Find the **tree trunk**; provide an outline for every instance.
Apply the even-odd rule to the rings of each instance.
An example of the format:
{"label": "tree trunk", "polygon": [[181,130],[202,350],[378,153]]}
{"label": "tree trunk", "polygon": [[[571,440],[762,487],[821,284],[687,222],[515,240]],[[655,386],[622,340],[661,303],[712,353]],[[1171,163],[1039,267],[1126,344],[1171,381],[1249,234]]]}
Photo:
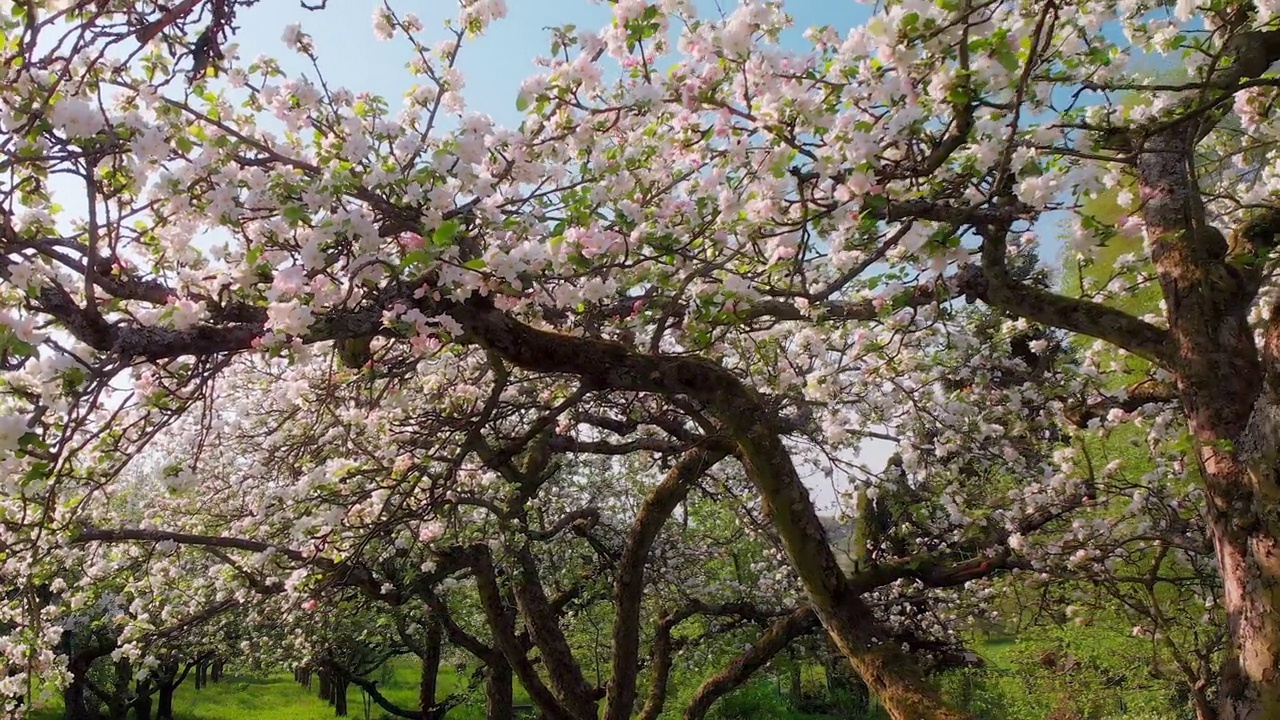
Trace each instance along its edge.
{"label": "tree trunk", "polygon": [[[702,720],[715,702],[729,692],[739,687],[797,637],[807,632],[816,625],[816,619],[812,609],[806,607],[797,610],[771,625],[758,641],[741,654],[734,658],[725,669],[705,681],[695,692],[684,713],[684,720]],[[799,678],[799,665],[794,660],[794,653],[792,657],[793,678]],[[798,690],[793,687],[793,697],[800,695]]]}
{"label": "tree trunk", "polygon": [[[1277,545],[1277,535],[1271,527],[1280,511],[1274,497],[1264,497],[1276,492],[1275,467],[1247,467],[1224,451],[1202,449],[1209,490],[1210,508],[1209,518],[1224,589],[1224,608],[1227,612],[1232,644],[1224,665],[1219,691],[1221,720],[1261,720],[1280,717],[1280,598],[1280,549]],[[1271,521],[1264,520],[1263,512],[1271,514]]]}
{"label": "tree trunk", "polygon": [[132,667],[129,659],[123,657],[115,663],[115,673],[114,682],[111,691],[111,699],[108,705],[108,716],[110,720],[126,720],[131,704]]}
{"label": "tree trunk", "polygon": [[633,524],[618,568],[614,585],[614,617],[612,631],[612,654],[609,683],[607,688],[605,720],[626,720],[632,716],[637,694],[637,682],[640,669],[639,658],[641,614],[646,568],[654,542],[677,505],[684,500],[694,482],[729,453],[732,448],[725,446],[695,448],[685,453],[680,460],[646,498]]}
{"label": "tree trunk", "polygon": [[871,616],[872,610],[858,597],[841,603],[833,609],[818,608],[818,613],[832,638],[871,692],[894,720],[959,720],[969,717],[965,713],[947,707],[932,688],[926,683],[914,661],[891,641],[885,641],[875,636],[867,626],[867,618]]}
{"label": "tree trunk", "polygon": [[803,695],[801,666],[798,661],[793,647],[789,649],[788,658],[790,681],[790,695],[793,700],[799,699]]}
{"label": "tree trunk", "polygon": [[443,627],[440,621],[433,617],[427,623],[427,632],[421,660],[421,675],[419,689],[419,706],[424,720],[431,717],[431,711],[435,705],[439,670],[441,661],[443,638]]}
{"label": "tree trunk", "polygon": [[[1247,316],[1258,282],[1251,267],[1234,263],[1221,232],[1209,226],[1193,169],[1199,125],[1185,122],[1148,137],[1136,164],[1144,203],[1143,213],[1166,306],[1172,350],[1170,364],[1197,448],[1205,483],[1208,522],[1223,582],[1223,606],[1228,615],[1231,641],[1219,688],[1220,720],[1267,720],[1280,716],[1280,549],[1280,486],[1277,482],[1280,423],[1272,396],[1280,386],[1280,313],[1273,311],[1261,355]],[[1250,245],[1255,238],[1239,229],[1235,251],[1255,257],[1261,249]]]}
{"label": "tree trunk", "polygon": [[317,682],[318,697],[332,704],[334,696],[332,691],[330,674],[326,669],[322,668],[317,671],[318,684]]}
{"label": "tree trunk", "polygon": [[152,695],[153,687],[149,681],[145,688],[139,687],[136,697],[133,702],[134,713],[136,720],[151,720],[152,715],[153,699]]}
{"label": "tree trunk", "polygon": [[221,659],[215,659],[212,664],[211,673],[213,682],[220,682],[223,677],[224,669],[224,661]]}
{"label": "tree trunk", "polygon": [[176,686],[172,681],[164,680],[159,683],[157,693],[157,720],[174,720],[173,700]]}
{"label": "tree trunk", "polygon": [[332,683],[334,714],[338,717],[346,717],[348,714],[348,707],[347,692],[349,683],[345,676],[338,675],[333,679]]}
{"label": "tree trunk", "polygon": [[485,673],[485,696],[486,720],[513,720],[514,714],[513,682],[512,671],[509,665],[504,662],[495,662],[486,666]]}
{"label": "tree trunk", "polygon": [[1196,720],[1218,720],[1218,714],[1214,706],[1210,703],[1209,699],[1201,689],[1200,691],[1194,691],[1191,698]]}
{"label": "tree trunk", "polygon": [[[888,640],[872,612],[840,568],[807,489],[799,477],[786,448],[754,396],[748,395],[718,403],[719,418],[727,424],[741,450],[740,456],[748,475],[762,496],[764,509],[776,528],[792,564],[803,583],[814,610],[833,641],[894,720],[967,720],[968,715],[949,706],[926,680],[916,661],[897,644]],[[735,379],[736,393],[748,393]]]}
{"label": "tree trunk", "polygon": [[544,589],[533,556],[526,545],[514,550],[517,562],[512,584],[518,607],[531,639],[538,650],[552,687],[561,702],[578,720],[593,720],[598,717],[597,702],[592,688],[583,675],[581,666],[574,656]]}
{"label": "tree trunk", "polygon": [[87,667],[77,669],[73,663],[70,681],[63,690],[64,708],[64,720],[96,720],[97,716],[96,703],[92,700],[87,681]]}

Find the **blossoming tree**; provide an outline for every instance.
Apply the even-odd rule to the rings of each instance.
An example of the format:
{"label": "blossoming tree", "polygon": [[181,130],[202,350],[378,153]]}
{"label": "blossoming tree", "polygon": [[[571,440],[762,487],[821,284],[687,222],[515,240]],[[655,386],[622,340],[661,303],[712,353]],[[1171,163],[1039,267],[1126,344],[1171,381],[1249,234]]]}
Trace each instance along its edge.
{"label": "blossoming tree", "polygon": [[[1143,2],[887,2],[859,29],[814,28],[802,53],[778,45],[788,19],[781,5],[750,0],[723,17],[700,17],[692,2],[619,0],[608,28],[554,31],[552,53],[516,99],[526,118],[514,129],[467,110],[455,61],[469,39],[506,13],[502,0],[464,0],[440,43],[427,41],[421,21],[388,5],[374,12],[374,32],[408,40],[416,82],[399,102],[327,83],[318,49],[300,25],[284,29],[284,42],[316,64],[310,77],[290,77],[271,59],[242,60],[232,40],[238,0],[187,0],[165,7],[143,2],[17,2],[1,17],[0,144],[5,414],[0,424],[3,575],[11,582],[47,582],[130,465],[179,418],[191,459],[168,477],[198,483],[201,440],[262,402],[237,370],[261,362],[291,382],[289,367],[323,365],[364,377],[370,422],[403,384],[455,388],[473,426],[432,428],[430,467],[451,482],[473,460],[500,474],[552,426],[563,441],[630,452],[695,429],[709,444],[685,448],[683,462],[732,455],[743,468],[822,627],[896,718],[955,718],[868,606],[866,592],[903,578],[961,582],[1012,558],[1026,524],[1089,496],[1084,486],[1065,480],[1014,514],[977,559],[842,571],[801,475],[842,468],[863,438],[896,412],[895,358],[916,367],[934,348],[916,337],[931,327],[948,333],[954,299],[980,300],[1016,318],[1104,341],[1150,365],[1153,383],[1140,392],[1083,401],[1078,417],[1177,402],[1190,428],[1231,631],[1217,712],[1226,720],[1271,717],[1280,711],[1280,571],[1274,387],[1276,330],[1270,310],[1272,66],[1280,51],[1270,5],[1183,1],[1170,10]],[[1079,252],[1121,235],[1146,238],[1134,272],[1152,274],[1164,297],[1164,317],[1139,317],[1105,300],[1055,293],[1015,268],[1054,210],[1065,212]],[[55,660],[32,594],[5,598],[11,685]],[[1044,464],[978,413],[945,401],[929,411],[987,440],[1012,467]],[[1122,223],[1103,223],[1084,201],[1103,188],[1128,183],[1133,214]],[[577,677],[567,670],[549,691],[571,716],[595,716]],[[607,688],[606,717],[628,717],[637,691],[625,672]],[[1185,77],[1157,83],[1139,69],[1156,53],[1180,59]],[[503,417],[504,397],[529,388],[536,409]],[[549,625],[529,630],[551,659],[563,649]],[[390,443],[371,450],[384,479],[397,473]],[[373,513],[374,482],[347,512]],[[494,422],[511,447],[479,443]],[[298,475],[329,471],[314,453]],[[1121,91],[1145,92],[1142,104],[1115,102]],[[593,425],[592,403],[602,396],[609,412]],[[1048,348],[1044,338],[1027,341],[1032,357]],[[483,369],[484,385],[458,382]],[[502,424],[530,420],[523,434]]]}

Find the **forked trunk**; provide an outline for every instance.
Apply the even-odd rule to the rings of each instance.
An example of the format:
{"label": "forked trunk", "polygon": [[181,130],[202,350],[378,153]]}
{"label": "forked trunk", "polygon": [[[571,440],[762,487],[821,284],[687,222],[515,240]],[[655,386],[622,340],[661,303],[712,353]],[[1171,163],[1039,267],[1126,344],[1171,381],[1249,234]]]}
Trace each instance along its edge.
{"label": "forked trunk", "polygon": [[894,720],[968,720],[970,715],[950,707],[924,678],[920,665],[897,644],[878,636],[880,629],[871,609],[848,582],[838,564],[808,492],[790,460],[786,448],[752,401],[746,398],[723,405],[722,411],[734,408],[735,412],[724,412],[740,448],[740,458],[763,498],[765,510],[777,529],[793,565],[805,587],[812,606],[832,640]]}
{"label": "forked trunk", "polygon": [[[797,471],[772,414],[759,397],[728,370],[713,363],[681,357],[637,354],[618,344],[533,329],[496,310],[488,300],[473,300],[450,309],[450,316],[502,357],[526,369],[575,374],[604,388],[685,396],[705,406],[737,447],[738,457],[761,497],[766,515],[770,518],[818,616],[842,652],[878,695],[894,720],[960,720],[969,716],[947,707],[909,655],[892,642],[879,643],[874,615],[848,582],[835,557],[806,486]],[[486,610],[496,627],[503,621],[491,610]],[[521,653],[509,652],[508,659]]]}

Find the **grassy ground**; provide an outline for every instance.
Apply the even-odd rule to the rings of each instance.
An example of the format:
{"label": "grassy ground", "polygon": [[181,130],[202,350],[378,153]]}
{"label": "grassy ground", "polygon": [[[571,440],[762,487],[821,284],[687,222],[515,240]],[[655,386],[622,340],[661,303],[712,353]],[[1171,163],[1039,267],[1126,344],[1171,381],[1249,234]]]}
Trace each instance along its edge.
{"label": "grassy ground", "polygon": [[[190,679],[180,687],[175,697],[176,720],[330,720],[335,716],[328,703],[317,699],[315,689],[309,690],[294,682],[290,674],[266,676],[229,676],[198,691]],[[721,701],[713,713],[716,720],[834,720],[831,716],[806,713],[794,708],[782,696],[774,680],[763,677]],[[383,695],[401,707],[416,708],[419,676],[418,663],[403,658],[392,662],[372,676]],[[470,675],[443,667],[438,680],[438,697],[443,698],[456,691],[466,690]],[[482,689],[478,688],[467,705],[455,707],[446,716],[447,720],[484,720]],[[364,720],[366,707],[363,692],[352,685],[348,691],[349,718]],[[34,713],[35,720],[62,720],[62,707],[50,707]],[[368,720],[391,720],[392,716],[370,702]],[[513,694],[517,705],[529,704],[527,695],[517,683]],[[671,706],[672,715],[678,714],[678,703]]]}
{"label": "grassy ground", "polygon": [[[198,691],[190,679],[180,687],[175,697],[176,720],[329,720],[334,717],[332,707],[316,697],[316,693],[295,683],[289,674],[265,677],[249,677],[231,676]],[[405,708],[417,708],[418,674],[416,666],[410,662],[393,662],[385,675],[377,676],[380,691],[393,702]],[[439,679],[439,698],[466,687],[467,677],[459,675],[451,669],[442,669]],[[483,720],[482,698],[477,697],[475,706],[455,707],[446,717],[450,720]],[[362,720],[365,716],[365,704],[362,691],[352,685],[348,691],[349,717]],[[61,707],[51,707],[35,713],[36,720],[60,720],[62,713]],[[375,705],[370,705],[370,720],[382,720],[391,717]],[[516,704],[528,701],[520,688],[515,689]]]}

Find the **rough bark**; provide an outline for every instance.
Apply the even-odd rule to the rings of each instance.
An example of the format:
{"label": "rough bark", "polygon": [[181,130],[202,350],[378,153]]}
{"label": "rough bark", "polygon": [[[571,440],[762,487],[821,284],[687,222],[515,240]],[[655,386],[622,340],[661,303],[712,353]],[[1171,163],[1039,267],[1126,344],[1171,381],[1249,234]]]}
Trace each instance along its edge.
{"label": "rough bark", "polygon": [[115,647],[114,641],[104,642],[84,648],[77,652],[71,653],[72,644],[77,638],[76,633],[69,631],[63,634],[63,646],[70,656],[68,662],[69,682],[63,690],[64,708],[64,720],[95,720],[99,717],[98,702],[93,699],[88,676],[91,666],[96,660],[109,654]]}
{"label": "rough bark", "polygon": [[135,720],[151,720],[152,716],[153,702],[153,692],[154,686],[149,684],[144,687],[139,686],[134,700],[132,704],[134,711]]}
{"label": "rough bark", "polygon": [[634,708],[639,667],[640,619],[644,585],[644,571],[652,548],[664,524],[687,494],[694,481],[729,454],[729,448],[713,442],[711,447],[699,447],[688,451],[646,498],[634,522],[618,568],[614,586],[615,613],[612,636],[612,663],[606,698],[606,720],[625,720],[630,717]]}
{"label": "rough bark", "polygon": [[1203,688],[1197,688],[1192,690],[1191,701],[1196,720],[1218,720],[1218,714],[1215,707],[1210,700]]}
{"label": "rough bark", "polygon": [[639,720],[655,720],[664,710],[672,665],[674,649],[672,630],[685,616],[664,613],[660,619],[651,650],[651,682],[648,698],[639,716]]}
{"label": "rough bark", "polygon": [[1207,513],[1223,583],[1224,606],[1229,618],[1231,645],[1219,687],[1219,713],[1222,720],[1261,720],[1280,716],[1280,549],[1277,545],[1280,506],[1275,457],[1280,444],[1270,392],[1264,391],[1264,367],[1246,316],[1256,287],[1245,271],[1232,264],[1220,231],[1208,226],[1196,179],[1194,150],[1200,128],[1193,123],[1181,123],[1148,138],[1137,162],[1138,181],[1144,198],[1143,217],[1152,240],[1152,260],[1156,265],[1176,354],[1170,364],[1197,448],[1208,502]]}
{"label": "rough bark", "polygon": [[132,665],[128,658],[121,658],[114,663],[115,674],[107,704],[107,715],[110,720],[125,720],[131,706]]}
{"label": "rough bark", "polygon": [[518,677],[533,701],[539,708],[548,720],[579,720],[543,682],[537,670],[529,659],[517,636],[513,614],[504,602],[501,589],[498,585],[489,548],[483,544],[456,550],[467,556],[475,577],[480,603],[495,643],[501,652],[512,672]]}
{"label": "rough bark", "polygon": [[[1220,680],[1218,713],[1221,720],[1253,720],[1280,717],[1280,601],[1280,489],[1276,459],[1280,443],[1280,407],[1267,391],[1254,404],[1254,413],[1245,430],[1238,440],[1226,450],[1220,440],[1212,446],[1202,440],[1200,452],[1206,478],[1210,522],[1224,588],[1224,607],[1228,614],[1232,645]],[[1215,425],[1208,424],[1197,433],[1219,438]]]}
{"label": "rough bark", "polygon": [[599,715],[591,686],[587,682],[559,624],[558,618],[545,594],[534,559],[526,545],[515,550],[517,566],[514,576],[513,589],[522,616],[531,638],[538,649],[555,693],[566,709],[576,717],[585,720],[593,720]]}
{"label": "rough bark", "polygon": [[[322,668],[317,672],[318,678],[318,683],[317,694],[319,699],[327,701],[332,705],[333,696],[330,673],[326,670]],[[197,675],[197,683],[199,680],[199,672]]]}
{"label": "rough bark", "polygon": [[96,702],[92,700],[88,685],[87,677],[83,672],[77,673],[73,668],[71,677],[67,685],[63,690],[64,709],[63,720],[95,720],[98,715],[96,708]]}

